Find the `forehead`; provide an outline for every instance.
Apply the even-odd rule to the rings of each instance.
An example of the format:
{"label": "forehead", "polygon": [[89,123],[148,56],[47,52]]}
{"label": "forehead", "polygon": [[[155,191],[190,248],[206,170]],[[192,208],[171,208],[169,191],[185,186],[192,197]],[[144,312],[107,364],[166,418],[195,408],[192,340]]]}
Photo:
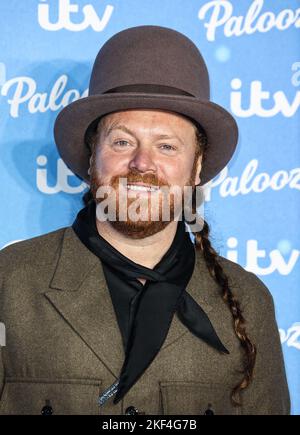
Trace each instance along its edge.
{"label": "forehead", "polygon": [[186,117],[180,114],[173,112],[157,109],[127,109],[129,110],[120,111],[108,114],[103,116],[100,121],[98,127],[104,128],[104,130],[120,124],[124,124],[141,129],[161,129],[177,131],[181,130],[186,132],[193,133],[196,131],[196,127],[194,123]]}

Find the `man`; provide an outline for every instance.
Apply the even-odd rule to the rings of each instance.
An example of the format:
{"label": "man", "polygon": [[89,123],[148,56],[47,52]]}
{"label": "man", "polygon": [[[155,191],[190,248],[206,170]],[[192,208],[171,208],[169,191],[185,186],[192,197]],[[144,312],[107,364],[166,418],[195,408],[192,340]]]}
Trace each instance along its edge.
{"label": "man", "polygon": [[[72,103],[60,112],[55,123],[55,138],[61,156],[73,171],[89,183],[91,189],[86,196],[86,206],[78,214],[73,225],[5,248],[1,254],[2,289],[0,295],[0,321],[6,325],[6,347],[2,348],[0,384],[0,413],[89,414],[290,414],[289,396],[272,297],[264,284],[253,274],[216,253],[210,243],[208,223],[197,218],[196,212],[201,204],[201,186],[218,174],[231,158],[237,143],[237,125],[226,110],[209,100],[209,81],[206,65],[196,46],[185,36],[173,30],[156,26],[139,26],[119,32],[103,45],[95,61],[87,97]],[[189,225],[194,236],[194,244],[188,232]],[[191,196],[184,194],[190,188]]]}

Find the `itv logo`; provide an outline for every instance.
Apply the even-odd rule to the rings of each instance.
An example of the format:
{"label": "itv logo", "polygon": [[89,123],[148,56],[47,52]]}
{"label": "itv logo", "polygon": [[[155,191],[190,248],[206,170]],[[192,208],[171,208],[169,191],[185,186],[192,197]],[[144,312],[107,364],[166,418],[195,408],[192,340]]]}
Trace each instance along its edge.
{"label": "itv logo", "polygon": [[[106,6],[102,17],[101,19],[91,4],[84,5],[81,12],[79,9],[79,5],[68,0],[58,0],[58,10],[56,22],[50,21],[50,5],[48,4],[48,0],[40,0],[40,4],[38,6],[38,22],[43,29],[49,31],[58,31],[64,29],[75,32],[82,31],[90,27],[97,32],[103,31],[106,27],[111,18],[114,7],[110,5]],[[75,14],[83,16],[83,20],[75,23],[70,17]]]}

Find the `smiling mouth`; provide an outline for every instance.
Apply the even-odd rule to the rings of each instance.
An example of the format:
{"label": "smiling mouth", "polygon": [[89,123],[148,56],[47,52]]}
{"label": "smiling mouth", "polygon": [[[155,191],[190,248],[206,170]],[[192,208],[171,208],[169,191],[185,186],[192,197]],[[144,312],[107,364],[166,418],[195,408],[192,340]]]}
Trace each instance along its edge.
{"label": "smiling mouth", "polygon": [[157,186],[149,186],[133,184],[128,184],[127,186],[127,190],[131,190],[141,192],[155,192],[159,190],[159,187]]}

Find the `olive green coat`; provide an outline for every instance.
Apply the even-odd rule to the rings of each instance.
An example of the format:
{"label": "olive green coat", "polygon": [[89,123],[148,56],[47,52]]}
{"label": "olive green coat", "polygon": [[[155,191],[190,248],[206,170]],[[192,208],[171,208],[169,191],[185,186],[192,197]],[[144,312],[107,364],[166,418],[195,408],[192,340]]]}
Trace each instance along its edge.
{"label": "olive green coat", "polygon": [[220,256],[220,261],[229,277],[229,283],[240,301],[247,323],[247,330],[258,349],[258,354],[254,381],[243,395],[243,406],[237,409],[230,403],[230,390],[240,379],[242,351],[233,329],[231,312],[221,298],[219,287],[209,273],[201,253],[197,253],[195,268],[187,290],[206,312],[222,342],[229,351],[229,355],[221,354],[190,333],[175,315],[172,321],[166,340],[155,359],[123,399],[115,406],[111,397],[101,409],[97,403],[98,395],[117,379],[122,366],[124,355],[121,336],[100,261],[79,240],[70,226],[38,237],[8,246],[0,252],[1,266],[0,319],[6,326],[6,346],[1,348],[0,371],[0,414],[39,414],[48,400],[55,414],[123,414],[129,405],[148,415],[167,414],[203,414],[210,404],[215,414],[290,414],[289,395],[272,297],[261,280],[235,263]]}

